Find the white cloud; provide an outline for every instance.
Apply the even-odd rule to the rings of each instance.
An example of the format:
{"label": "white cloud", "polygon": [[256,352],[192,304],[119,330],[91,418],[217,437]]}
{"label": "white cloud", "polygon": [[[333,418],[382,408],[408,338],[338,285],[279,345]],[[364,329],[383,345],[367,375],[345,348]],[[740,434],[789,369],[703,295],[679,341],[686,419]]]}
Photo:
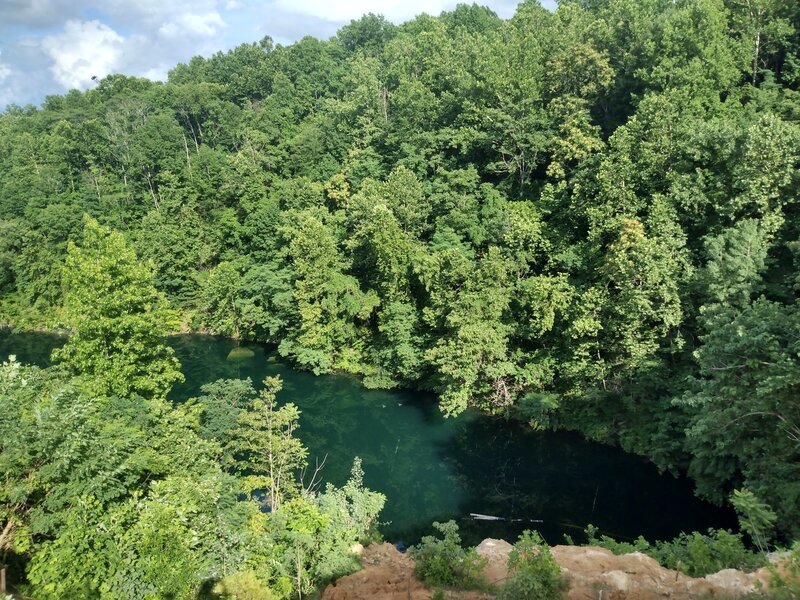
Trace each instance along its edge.
{"label": "white cloud", "polygon": [[172,23],[179,26],[188,17],[201,21],[214,21],[221,18],[218,12],[221,0],[103,0],[99,2],[92,0],[97,4],[102,6],[103,11],[112,18],[135,28],[142,33],[150,32],[155,34],[162,26]]}
{"label": "white cloud", "polygon": [[186,13],[177,15],[170,20],[163,23],[159,29],[159,35],[171,39],[188,36],[199,37],[212,37],[217,34],[219,30],[225,26],[225,22],[217,11],[202,13]]}
{"label": "white cloud", "polygon": [[452,8],[456,2],[441,0],[386,0],[378,5],[372,0],[304,0],[300,3],[296,0],[276,0],[275,5],[285,10],[317,17],[334,22],[346,22],[371,12],[381,14],[393,22],[405,21],[423,12],[436,15],[448,8]]}
{"label": "white cloud", "polygon": [[[369,12],[379,13],[396,23],[412,18],[423,11],[435,15],[444,10],[452,10],[460,0],[311,0],[0,0],[0,111],[6,103],[40,103],[47,94],[61,93],[69,88],[87,89],[92,85],[91,76],[101,78],[113,72],[162,80],[178,62],[185,62],[195,55],[209,56],[215,52],[258,40],[268,33],[278,42],[288,44],[306,35],[327,39],[342,25]],[[477,0],[488,5],[504,18],[513,15],[517,0]],[[547,7],[553,6],[555,0],[542,0]]]}
{"label": "white cloud", "polygon": [[[6,64],[0,61],[0,82],[6,79],[12,73],[12,69]],[[2,53],[0,51],[0,56]]]}
{"label": "white cloud", "polygon": [[125,40],[111,28],[97,20],[89,21],[68,20],[62,33],[45,37],[42,41],[42,47],[53,62],[51,70],[56,81],[68,89],[74,88],[85,89],[89,87],[93,76],[101,78],[115,70],[119,64]]}
{"label": "white cloud", "polygon": [[153,81],[166,81],[168,74],[168,70],[175,65],[163,66],[159,65],[159,66],[151,68],[141,74],[141,78],[142,77],[149,79]]}

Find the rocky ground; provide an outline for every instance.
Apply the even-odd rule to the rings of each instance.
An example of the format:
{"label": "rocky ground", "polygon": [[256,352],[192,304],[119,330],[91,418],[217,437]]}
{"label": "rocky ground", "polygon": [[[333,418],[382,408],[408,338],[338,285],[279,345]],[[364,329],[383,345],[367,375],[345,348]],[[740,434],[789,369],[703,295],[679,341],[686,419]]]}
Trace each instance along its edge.
{"label": "rocky ground", "polygon": [[[661,566],[651,558],[639,553],[617,556],[607,550],[595,547],[555,546],[551,550],[570,586],[567,595],[568,600],[653,600],[734,599],[742,597],[768,582],[768,574],[765,569],[749,574],[730,569],[701,578],[692,578]],[[400,553],[390,543],[368,546],[362,554],[363,570],[341,579],[328,587],[323,594],[323,600],[427,600],[434,594],[413,576],[413,560],[408,555]],[[478,547],[478,553],[487,558],[485,576],[487,581],[499,585],[508,575],[505,563],[512,546],[503,540],[486,539]],[[485,600],[494,596],[476,592],[450,591],[444,597],[453,600]]]}

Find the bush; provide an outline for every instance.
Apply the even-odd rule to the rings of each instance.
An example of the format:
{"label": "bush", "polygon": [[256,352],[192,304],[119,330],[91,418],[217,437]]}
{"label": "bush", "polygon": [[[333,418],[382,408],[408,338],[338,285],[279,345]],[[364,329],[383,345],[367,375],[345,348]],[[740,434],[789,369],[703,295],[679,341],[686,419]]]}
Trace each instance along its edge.
{"label": "bush", "polygon": [[482,575],[482,569],[486,561],[480,558],[474,549],[465,550],[462,546],[457,524],[452,520],[445,523],[434,522],[433,526],[443,535],[443,540],[432,536],[424,536],[419,545],[413,546],[410,550],[411,554],[415,561],[415,573],[419,579],[428,585],[461,588],[480,588],[486,585]]}
{"label": "bush", "polygon": [[278,597],[261,581],[253,571],[243,571],[228,576],[219,581],[214,587],[213,592],[217,595],[227,600],[277,600]]}
{"label": "bush", "polygon": [[590,525],[586,530],[589,545],[603,547],[617,554],[641,552],[657,560],[662,566],[679,571],[693,577],[700,577],[728,568],[751,571],[766,565],[765,556],[747,549],[742,540],[741,534],[735,534],[727,530],[719,530],[709,529],[707,536],[696,531],[690,534],[682,533],[671,541],[659,541],[652,545],[641,536],[631,543],[617,541],[607,536],[596,537],[597,529]]}
{"label": "bush", "polygon": [[560,573],[560,569],[547,546],[537,532],[531,532],[526,530],[520,537],[509,556],[508,565],[510,577],[502,586],[497,596],[498,600],[550,600],[562,597],[567,585]]}
{"label": "bush", "polygon": [[608,536],[604,535],[597,537],[598,529],[592,525],[590,523],[585,530],[588,545],[595,546],[607,549],[617,555],[627,554],[637,552],[648,553],[652,548],[649,542],[640,536],[632,542],[620,542]]}
{"label": "bush", "polygon": [[678,570],[692,577],[701,577],[729,567],[747,571],[752,571],[766,564],[763,555],[749,550],[745,547],[741,535],[725,530],[716,530],[710,529],[707,536],[697,532],[689,534],[683,533],[670,542],[657,542],[655,547],[646,552],[665,567]]}

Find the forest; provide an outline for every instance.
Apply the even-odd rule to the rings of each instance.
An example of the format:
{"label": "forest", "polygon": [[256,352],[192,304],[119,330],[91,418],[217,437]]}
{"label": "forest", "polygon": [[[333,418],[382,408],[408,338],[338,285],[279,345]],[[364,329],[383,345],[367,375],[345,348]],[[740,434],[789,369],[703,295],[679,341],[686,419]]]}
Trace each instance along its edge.
{"label": "forest", "polygon": [[[566,429],[645,457],[664,471],[689,474],[700,496],[723,505],[735,489],[746,489],[774,510],[779,540],[800,538],[800,5],[792,0],[565,0],[552,12],[529,0],[507,21],[477,4],[395,25],[373,13],[349,24],[328,41],[308,37],[285,47],[266,39],[175,66],[166,83],[110,74],[89,91],[47,97],[41,107],[9,106],[0,117],[0,322],[22,329],[73,330],[55,372],[6,363],[0,376],[0,396],[48,394],[53,436],[79,425],[90,445],[112,435],[120,463],[107,473],[121,490],[71,489],[70,494],[92,499],[85,514],[118,506],[108,527],[126,527],[124,519],[170,519],[170,509],[208,516],[208,510],[176,505],[182,469],[193,469],[193,485],[213,485],[257,471],[236,447],[274,405],[278,382],[266,386],[266,399],[233,384],[208,392],[209,402],[249,405],[241,421],[212,422],[164,400],[180,371],[158,337],[168,332],[199,331],[274,344],[285,359],[315,373],[352,372],[368,387],[430,390],[447,416],[474,409],[521,419],[536,429]],[[21,450],[12,460],[23,476],[0,492],[25,506],[25,544],[77,525],[73,506],[59,506],[42,484],[72,458],[37,475],[38,458]],[[135,460],[137,445],[155,447],[185,429],[186,446]],[[39,412],[15,417],[9,407],[0,429],[33,436],[14,426],[17,417],[34,429]],[[301,517],[323,529],[325,505],[318,497]],[[99,397],[117,419],[106,427],[91,418]],[[50,554],[75,552],[67,535],[44,544]],[[359,538],[369,529],[371,515],[340,539]],[[152,469],[159,474],[158,490],[142,491]],[[29,578],[43,577],[44,562],[33,561]],[[225,509],[226,519],[257,519]],[[353,490],[363,491],[355,468]]]}

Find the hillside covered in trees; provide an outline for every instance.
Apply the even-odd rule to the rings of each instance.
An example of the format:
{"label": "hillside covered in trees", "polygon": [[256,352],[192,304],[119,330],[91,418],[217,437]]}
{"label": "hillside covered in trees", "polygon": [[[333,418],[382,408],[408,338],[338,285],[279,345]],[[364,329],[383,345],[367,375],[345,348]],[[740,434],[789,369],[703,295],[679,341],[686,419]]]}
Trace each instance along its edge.
{"label": "hillside covered in trees", "polygon": [[435,391],[446,415],[472,408],[519,416],[537,428],[567,428],[647,457],[664,470],[689,472],[702,496],[725,503],[734,487],[745,486],[773,507],[785,538],[800,536],[800,115],[800,6],[792,0],[585,0],[563,2],[553,14],[534,1],[522,3],[506,22],[485,8],[463,5],[436,18],[423,15],[398,27],[372,14],[353,22],[328,41],[307,38],[286,47],[264,40],[174,67],[166,84],[112,74],[88,92],[48,97],[41,108],[9,107],[0,119],[0,320],[21,327],[56,327],[71,323],[63,305],[71,286],[62,276],[69,242],[84,244],[84,214],[119,233],[154,270],[156,288],[190,328],[277,344],[282,357],[316,373],[343,371],[359,374],[367,387],[409,387]]}

